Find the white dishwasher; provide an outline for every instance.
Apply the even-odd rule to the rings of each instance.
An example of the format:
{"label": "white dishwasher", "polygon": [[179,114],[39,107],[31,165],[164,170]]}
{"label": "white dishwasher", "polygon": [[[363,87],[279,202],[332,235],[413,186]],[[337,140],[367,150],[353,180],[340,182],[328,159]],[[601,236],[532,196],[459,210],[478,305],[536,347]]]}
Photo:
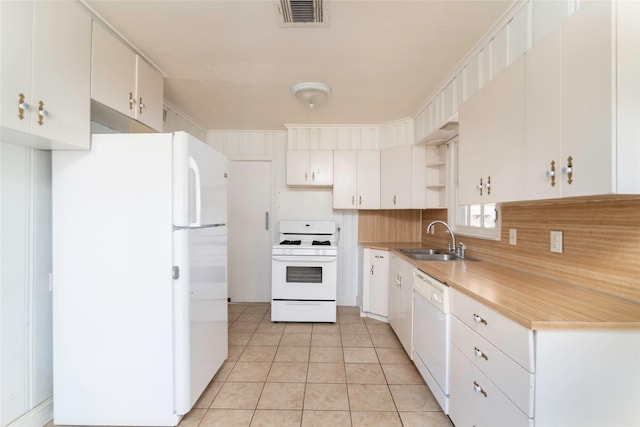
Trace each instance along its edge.
{"label": "white dishwasher", "polygon": [[449,286],[414,268],[413,282],[414,290],[414,362],[445,414],[449,413],[449,375],[450,351]]}

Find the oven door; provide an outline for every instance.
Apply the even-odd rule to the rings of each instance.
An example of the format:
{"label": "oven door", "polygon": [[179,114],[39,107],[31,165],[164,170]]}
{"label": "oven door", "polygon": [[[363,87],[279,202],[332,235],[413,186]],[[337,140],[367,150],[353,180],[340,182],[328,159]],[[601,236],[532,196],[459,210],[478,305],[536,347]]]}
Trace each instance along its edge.
{"label": "oven door", "polygon": [[336,301],[337,261],[337,256],[315,256],[272,255],[272,300],[301,300]]}

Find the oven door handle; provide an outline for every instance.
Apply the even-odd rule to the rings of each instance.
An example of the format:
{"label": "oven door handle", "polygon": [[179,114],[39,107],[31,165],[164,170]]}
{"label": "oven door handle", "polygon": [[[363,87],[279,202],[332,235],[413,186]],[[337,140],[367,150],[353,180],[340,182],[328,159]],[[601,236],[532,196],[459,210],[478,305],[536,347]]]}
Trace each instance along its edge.
{"label": "oven door handle", "polygon": [[333,256],[271,256],[274,261],[290,263],[293,262],[320,263],[332,263],[337,262],[337,257]]}

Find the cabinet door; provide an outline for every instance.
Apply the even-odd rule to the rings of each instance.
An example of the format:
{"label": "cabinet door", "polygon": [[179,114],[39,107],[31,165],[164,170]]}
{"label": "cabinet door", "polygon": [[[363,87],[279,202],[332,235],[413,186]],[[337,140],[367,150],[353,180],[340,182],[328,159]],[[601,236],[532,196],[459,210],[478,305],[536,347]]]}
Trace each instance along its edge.
{"label": "cabinet door", "polygon": [[335,151],[333,158],[334,163],[333,170],[334,175],[333,196],[333,209],[356,209],[357,175],[357,151]]}
{"label": "cabinet door", "polygon": [[[357,181],[356,185],[357,191],[357,205],[358,209],[380,209],[380,151],[359,151],[357,157]],[[334,181],[334,189],[336,184]]]}
{"label": "cabinet door", "polygon": [[333,151],[329,150],[322,150],[318,151],[313,151],[309,153],[309,162],[310,184],[317,186],[331,186],[333,183]]}
{"label": "cabinet door", "polygon": [[524,156],[525,98],[525,61],[523,56],[503,71],[492,81],[486,85],[485,145],[484,156],[475,160],[485,162],[486,171],[485,177],[486,193],[483,202],[504,202],[524,199],[524,169],[525,160]]}
{"label": "cabinet door", "polygon": [[458,176],[458,197],[460,206],[477,203],[482,203],[485,192],[482,188],[482,195],[479,187],[481,178],[484,185],[486,178],[486,169],[483,160],[486,156],[485,137],[485,89],[481,89],[460,106],[459,117]]}
{"label": "cabinet door", "polygon": [[33,10],[34,4],[30,1],[0,1],[0,65],[1,69],[0,76],[0,124],[2,128],[2,141],[9,140],[5,135],[5,129],[12,129],[28,133],[30,128],[30,111],[25,111],[19,118],[19,95],[23,93],[26,104],[31,104],[31,42]]}
{"label": "cabinet door", "polygon": [[388,320],[391,327],[398,336],[399,334],[399,323],[400,289],[399,285],[400,281],[400,258],[393,254],[389,254],[388,297]]}
{"label": "cabinet door", "polygon": [[565,22],[562,27],[562,152],[561,167],[566,165],[567,159],[571,155],[573,167],[572,184],[568,183],[568,177],[563,176],[563,196],[576,196],[611,193],[614,189],[612,167],[614,150],[612,112],[613,96],[612,71],[612,18],[610,2],[585,2],[579,11]]}
{"label": "cabinet door", "polygon": [[402,146],[384,150],[381,153],[381,209],[396,209],[411,208],[411,146]]}
{"label": "cabinet door", "polygon": [[161,75],[138,55],[136,55],[136,95],[135,112],[137,120],[154,129],[160,131],[162,130],[163,100],[163,79]]}
{"label": "cabinet door", "polygon": [[[40,1],[36,3],[34,18],[34,30],[33,59],[31,133],[49,139],[80,148],[90,148],[90,80],[91,52],[91,18],[78,6],[72,2],[50,2]],[[43,107],[49,114],[41,119],[37,111],[39,102],[43,102]]]}
{"label": "cabinet door", "polygon": [[[561,149],[561,98],[561,30],[557,27],[534,45],[526,54],[526,89],[525,170],[525,191],[526,199],[535,199],[556,198],[561,196],[561,170],[562,166]],[[555,185],[551,185],[553,179],[546,175],[547,171],[551,172],[551,164],[553,160],[555,173],[554,179]]]}
{"label": "cabinet door", "polygon": [[405,350],[411,359],[413,359],[413,266],[404,260],[400,260],[400,291],[398,303],[399,322],[398,323],[398,337]]}
{"label": "cabinet door", "polygon": [[370,264],[369,299],[369,312],[386,317],[388,316],[389,296],[389,288],[388,284],[389,270],[389,257],[387,251],[375,250],[372,249],[370,255]]}
{"label": "cabinet door", "polygon": [[309,167],[309,151],[303,150],[291,150],[287,151],[286,174],[286,179],[287,185],[309,185],[310,179],[308,167]]}
{"label": "cabinet door", "polygon": [[98,23],[94,22],[93,27],[91,73],[91,98],[113,109],[135,119],[135,87],[136,65],[136,55]]}

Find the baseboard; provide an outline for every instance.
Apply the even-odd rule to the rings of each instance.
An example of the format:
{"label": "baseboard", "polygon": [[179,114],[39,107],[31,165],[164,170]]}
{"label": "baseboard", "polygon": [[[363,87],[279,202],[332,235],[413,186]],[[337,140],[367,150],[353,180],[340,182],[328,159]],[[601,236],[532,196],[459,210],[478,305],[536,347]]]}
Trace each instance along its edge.
{"label": "baseboard", "polygon": [[336,304],[339,306],[350,306],[357,307],[357,301],[356,297],[341,297],[336,299]]}
{"label": "baseboard", "polygon": [[6,426],[8,427],[42,427],[49,423],[53,418],[53,398],[51,397],[43,402],[19,418]]}

